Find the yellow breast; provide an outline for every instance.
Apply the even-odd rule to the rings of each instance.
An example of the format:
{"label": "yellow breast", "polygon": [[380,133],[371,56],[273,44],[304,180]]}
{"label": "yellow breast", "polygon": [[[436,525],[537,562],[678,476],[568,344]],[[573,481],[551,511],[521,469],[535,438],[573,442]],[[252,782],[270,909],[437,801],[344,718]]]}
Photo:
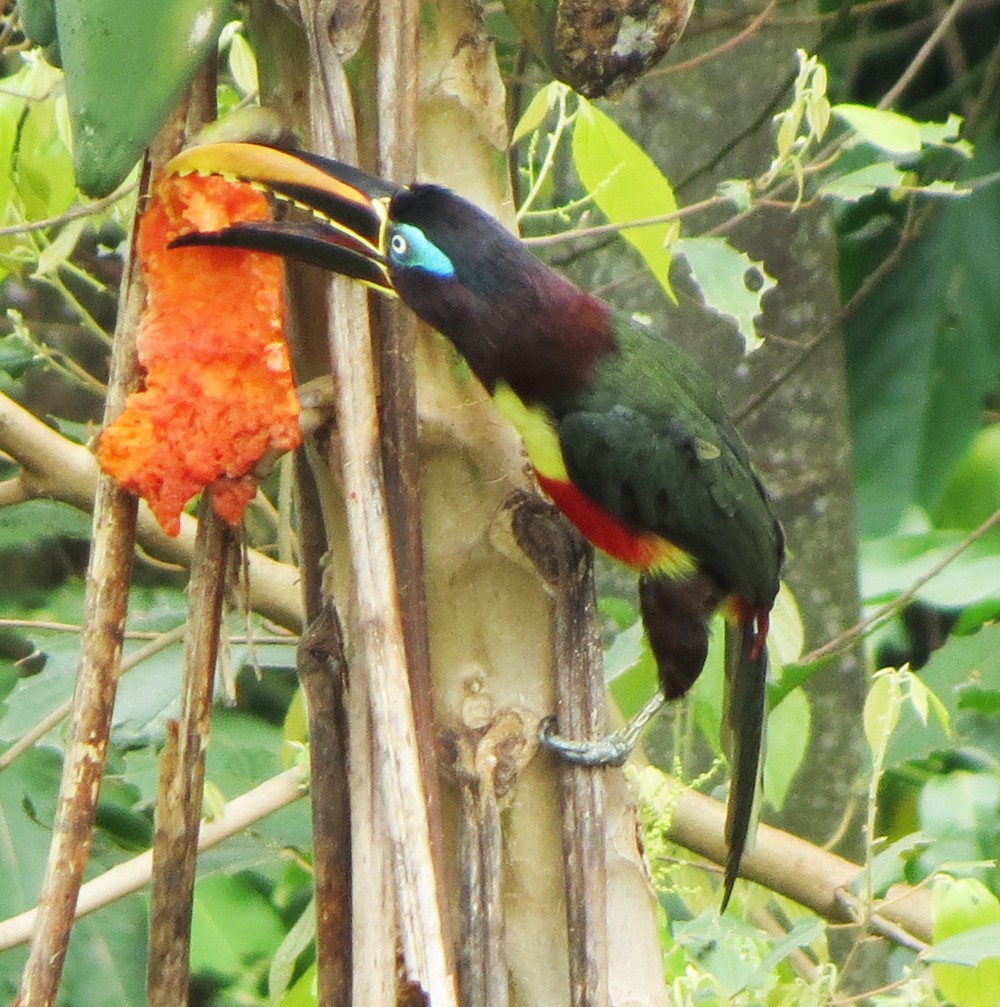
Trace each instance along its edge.
{"label": "yellow breast", "polygon": [[544,409],[538,406],[527,406],[506,383],[500,383],[494,393],[494,400],[503,415],[517,430],[523,441],[531,464],[540,475],[549,479],[568,481],[568,474],[564,463],[557,433]]}

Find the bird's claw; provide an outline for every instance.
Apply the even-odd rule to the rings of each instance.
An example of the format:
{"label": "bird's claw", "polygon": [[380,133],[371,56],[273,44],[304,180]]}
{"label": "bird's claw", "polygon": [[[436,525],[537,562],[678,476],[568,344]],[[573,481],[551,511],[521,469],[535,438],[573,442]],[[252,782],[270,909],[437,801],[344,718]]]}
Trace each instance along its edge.
{"label": "bird's claw", "polygon": [[634,745],[634,739],[630,740],[624,736],[626,732],[616,732],[598,740],[582,741],[565,738],[556,733],[556,718],[550,715],[539,724],[538,740],[540,744],[555,752],[563,759],[574,764],[593,767],[622,765],[628,757]]}
{"label": "bird's claw", "polygon": [[554,751],[567,761],[583,766],[619,766],[624,763],[634,748],[643,729],[664,705],[663,693],[658,691],[630,721],[625,727],[602,738],[588,741],[571,740],[560,736],[556,733],[556,717],[552,716],[543,719],[539,725],[538,740],[540,744]]}

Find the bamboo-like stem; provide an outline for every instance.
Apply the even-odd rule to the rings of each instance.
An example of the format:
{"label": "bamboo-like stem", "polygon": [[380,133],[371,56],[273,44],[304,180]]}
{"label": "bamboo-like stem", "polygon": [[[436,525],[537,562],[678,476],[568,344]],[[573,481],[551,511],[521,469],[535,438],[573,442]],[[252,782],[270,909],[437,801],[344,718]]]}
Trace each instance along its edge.
{"label": "bamboo-like stem", "polygon": [[[861,875],[862,867],[786,832],[763,824],[759,826],[754,851],[743,858],[739,875],[788,897],[833,922],[858,922],[852,907],[851,885]],[[669,781],[664,788],[663,802],[665,811],[670,817],[669,838],[680,845],[719,864],[724,864],[727,855],[724,826],[726,812],[723,804]],[[877,904],[871,922],[872,928],[893,940],[900,941],[899,929],[924,944],[931,940],[930,896],[927,890],[898,884]]]}
{"label": "bamboo-like stem", "polygon": [[[208,849],[302,797],[305,774],[301,767],[296,766],[281,773],[227,803],[219,815],[201,823],[198,844],[199,851]],[[88,914],[147,886],[152,878],[152,849],[117,865],[82,886],[76,904],[76,919]],[[38,910],[34,908],[0,922],[0,952],[27,942],[36,929]]]}
{"label": "bamboo-like stem", "polygon": [[[90,851],[94,818],[103,774],[118,679],[136,531],[136,498],[101,476],[96,487],[81,653],[74,695],[72,725],[65,752],[62,778],[46,868],[39,896],[35,927],[16,1002],[20,1007],[49,1007],[55,1002],[84,871]],[[109,422],[121,412],[127,394],[138,385],[134,337],[145,294],[134,250],[134,228],[122,286],[122,307],[118,320],[105,418]],[[145,165],[140,191],[149,190],[150,164]]]}
{"label": "bamboo-like stem", "polygon": [[[352,619],[350,629],[352,668],[352,699],[359,689],[366,691],[371,714],[371,771],[366,786],[377,783],[382,825],[391,843],[394,884],[406,972],[420,983],[432,1007],[456,1005],[455,986],[446,950],[438,887],[432,854],[426,794],[419,758],[388,517],[375,394],[375,368],[362,294],[342,280],[333,280],[330,358],[337,383],[336,420],[352,569]],[[323,154],[356,161],[356,142],[344,72],[326,36],[322,5],[302,0],[311,67],[311,118],[315,146]],[[356,750],[352,739],[351,776],[366,770],[352,760]],[[355,947],[364,936],[355,931]]]}
{"label": "bamboo-like stem", "polygon": [[[421,477],[418,438],[416,374],[417,319],[398,300],[375,299],[374,338],[378,376],[381,453],[393,558],[395,563],[399,612],[407,613],[402,625],[419,759],[426,804],[434,871],[441,891],[445,859],[441,817],[441,797],[434,743],[437,733],[435,725],[423,549]],[[419,0],[381,0],[378,13],[378,71],[376,77],[378,172],[385,177],[407,180],[417,176],[417,146],[413,124],[418,120],[419,45]],[[452,941],[445,930],[442,949],[449,957]],[[443,926],[447,925],[446,907],[439,903],[438,910]]]}
{"label": "bamboo-like stem", "polygon": [[297,668],[307,707],[310,743],[310,761],[314,769],[310,793],[312,809],[313,857],[316,919],[317,997],[320,1004],[349,1004],[351,995],[351,857],[350,806],[347,782],[345,686],[347,668],[339,619],[332,606],[325,607],[309,625],[298,646]]}
{"label": "bamboo-like stem", "polygon": [[200,518],[188,594],[188,625],[181,688],[180,718],[168,725],[167,744],[161,756],[160,773],[156,803],[147,998],[150,1007],[182,1007],[188,1002],[190,929],[197,856],[197,840],[204,786],[205,756],[210,733],[212,697],[228,562],[235,539],[233,529],[214,512],[207,493],[200,502]]}

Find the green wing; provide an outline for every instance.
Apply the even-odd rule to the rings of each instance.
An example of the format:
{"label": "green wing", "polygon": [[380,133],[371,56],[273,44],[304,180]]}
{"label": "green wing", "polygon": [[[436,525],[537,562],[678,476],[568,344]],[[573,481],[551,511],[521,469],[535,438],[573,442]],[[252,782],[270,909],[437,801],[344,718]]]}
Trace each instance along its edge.
{"label": "green wing", "polygon": [[625,322],[617,327],[620,353],[602,359],[586,391],[561,404],[554,417],[567,472],[578,489],[631,527],[661,535],[693,555],[727,592],[735,592],[754,604],[770,606],[777,588],[782,535],[740,438],[729,421],[713,385],[705,372],[674,344]]}

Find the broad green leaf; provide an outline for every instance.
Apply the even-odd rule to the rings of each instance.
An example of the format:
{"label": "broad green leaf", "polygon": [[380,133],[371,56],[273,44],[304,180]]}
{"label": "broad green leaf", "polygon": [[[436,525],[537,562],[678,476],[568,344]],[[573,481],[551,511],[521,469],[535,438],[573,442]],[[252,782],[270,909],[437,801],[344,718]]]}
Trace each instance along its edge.
{"label": "broad green leaf", "polygon": [[768,638],[768,647],[780,665],[793,663],[802,655],[805,637],[804,627],[795,596],[783,581],[771,611]]}
{"label": "broad green leaf", "polygon": [[905,173],[890,162],[879,162],[845,174],[837,176],[822,183],[817,190],[817,194],[850,202],[855,202],[880,190],[892,190],[902,186],[905,179]]}
{"label": "broad green leaf", "polygon": [[315,901],[311,901],[287,933],[275,952],[268,972],[268,991],[272,1004],[286,995],[298,959],[314,939],[316,931]]}
{"label": "broad green leaf", "polygon": [[865,141],[891,153],[901,155],[918,153],[921,146],[921,136],[919,124],[908,117],[892,111],[879,109],[857,104],[843,103],[832,106],[832,112],[840,118]]}
{"label": "broad green leaf", "polygon": [[956,462],[947,477],[934,517],[936,527],[973,530],[1000,508],[1000,424],[994,423],[977,432],[968,448]]}
{"label": "broad green leaf", "polygon": [[249,967],[256,965],[262,972],[264,962],[269,960],[284,937],[284,929],[276,910],[248,878],[218,874],[199,879],[195,887],[191,935],[191,968],[193,973],[208,973],[233,979],[243,975]]}
{"label": "broad green leaf", "polygon": [[316,965],[312,963],[280,1001],[279,1007],[315,1007],[318,1003]]}
{"label": "broad green leaf", "polygon": [[[991,980],[990,991],[995,994],[1000,980],[1000,920],[990,913],[995,922],[965,930],[936,943],[921,956],[928,961],[971,967],[988,962],[995,962],[997,966],[989,971],[996,977]],[[992,894],[980,883],[966,878],[967,883],[977,885],[986,896]],[[948,997],[957,1003],[968,1002],[953,993]],[[995,999],[979,1002],[995,1004]],[[962,975],[969,975],[966,970]]]}
{"label": "broad green leaf", "polygon": [[735,322],[747,353],[752,352],[764,342],[755,328],[754,318],[763,312],[761,301],[764,295],[775,286],[775,280],[766,273],[762,263],[751,259],[748,255],[735,249],[722,238],[703,237],[678,240],[674,245],[675,251],[686,259],[691,269],[692,276],[700,290],[706,306],[712,311]]}
{"label": "broad green leaf", "polygon": [[553,81],[536,92],[523,113],[514,130],[510,142],[512,146],[529,134],[537,130],[543,123],[547,114],[554,104],[558,96],[560,90],[566,86],[557,81]]}
{"label": "broad green leaf", "polygon": [[643,659],[644,653],[643,641],[644,632],[641,620],[636,620],[633,625],[616,635],[604,656],[604,670],[605,680],[610,683],[635,667]]}
{"label": "broad green leaf", "polygon": [[898,677],[893,669],[883,669],[874,678],[864,705],[863,716],[864,733],[870,750],[874,756],[883,749],[889,737],[893,732],[899,720],[901,693]]}
{"label": "broad green leaf", "polygon": [[956,880],[942,878],[932,890],[933,946],[923,956],[932,961],[932,972],[938,991],[958,1007],[996,1007],[1000,980],[1000,903],[986,887],[974,879],[966,878]]}
{"label": "broad green leaf", "polygon": [[783,807],[793,779],[802,763],[809,743],[811,728],[811,711],[808,699],[804,690],[798,689],[789,693],[770,713],[768,717],[763,779],[764,796],[772,807],[780,811]]}
{"label": "broad green leaf", "polygon": [[960,133],[963,122],[963,117],[951,112],[944,123],[923,122],[919,123],[922,143],[926,145],[947,147],[966,158],[972,157],[973,152],[972,145],[966,140],[960,139]]}
{"label": "broad green leaf", "polygon": [[246,39],[240,31],[233,31],[229,39],[229,69],[234,81],[244,96],[256,95],[259,90],[258,71],[256,59],[252,49]]}
{"label": "broad green leaf", "polygon": [[[676,212],[677,206],[671,185],[647,154],[608,116],[597,107],[581,98],[574,125],[572,147],[574,164],[580,180],[610,223],[617,224]],[[676,302],[669,278],[671,256],[668,246],[677,229],[675,224],[666,223],[640,228],[625,228],[621,236],[636,248],[669,298]]]}
{"label": "broad green leaf", "polygon": [[[37,499],[28,501],[0,510],[0,549],[8,549],[47,539],[58,537],[85,539],[89,537],[92,523],[87,516],[69,505],[53,500]],[[0,340],[0,347],[4,346],[4,341]]]}
{"label": "broad green leaf", "polygon": [[[844,326],[848,371],[853,455],[861,531],[867,537],[891,532],[908,506],[916,503],[934,512],[948,473],[981,426],[986,396],[994,389],[1000,368],[1000,293],[993,250],[1000,249],[1000,185],[979,188],[969,197],[943,203],[918,243],[864,301],[864,309],[850,314]],[[969,177],[986,175],[1000,168],[1000,145],[982,143],[964,172]],[[859,278],[865,276],[876,263],[857,263]]]}
{"label": "broad green leaf", "polygon": [[[861,546],[861,584],[863,598],[874,603],[887,600],[910,588],[940,565],[964,539],[966,533],[959,531],[932,531],[913,535],[900,534],[864,541]],[[967,547],[917,591],[917,597],[925,603],[952,610],[990,598],[1000,597],[1000,531],[984,536]]]}

